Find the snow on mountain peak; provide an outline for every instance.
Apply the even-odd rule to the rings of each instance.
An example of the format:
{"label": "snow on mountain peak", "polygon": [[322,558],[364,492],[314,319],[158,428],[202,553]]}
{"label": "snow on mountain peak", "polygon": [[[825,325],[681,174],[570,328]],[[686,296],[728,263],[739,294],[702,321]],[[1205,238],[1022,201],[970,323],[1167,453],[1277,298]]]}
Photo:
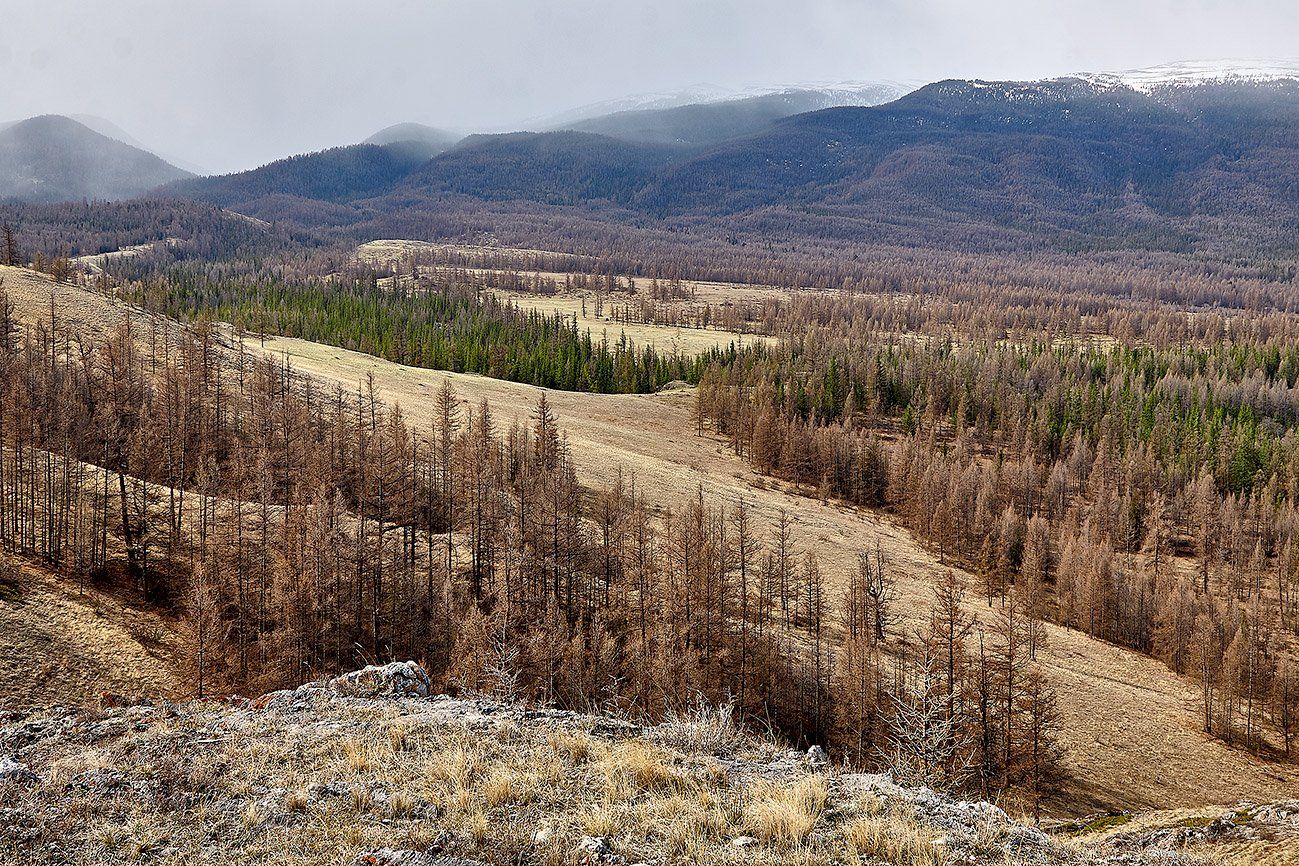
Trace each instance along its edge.
{"label": "snow on mountain peak", "polygon": [[1215,61],[1188,61],[1164,64],[1147,68],[1107,73],[1084,73],[1075,77],[1103,86],[1125,86],[1143,93],[1149,93],[1157,89],[1171,87],[1191,87],[1205,84],[1222,83],[1254,84],[1286,80],[1299,80],[1299,61],[1285,61],[1219,60]]}

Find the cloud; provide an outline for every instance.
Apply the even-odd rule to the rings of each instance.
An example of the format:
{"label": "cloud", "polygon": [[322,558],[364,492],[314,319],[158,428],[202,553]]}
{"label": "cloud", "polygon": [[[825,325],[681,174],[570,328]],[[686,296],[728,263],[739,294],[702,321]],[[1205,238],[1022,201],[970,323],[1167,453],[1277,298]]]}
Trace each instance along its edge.
{"label": "cloud", "polygon": [[181,4],[149,0],[46,0],[0,11],[0,28],[22,36],[0,47],[0,120],[47,112],[96,114],[110,119],[144,142],[215,170],[235,170],[295,152],[355,141],[390,123],[411,120],[467,130],[507,128],[529,118],[631,93],[676,89],[702,83],[728,87],[849,79],[931,80],[951,76],[1024,78],[1095,69],[1120,69],[1191,57],[1290,57],[1292,35],[1299,31],[1299,3],[1259,0],[1055,0],[910,0],[658,0],[188,0]]}

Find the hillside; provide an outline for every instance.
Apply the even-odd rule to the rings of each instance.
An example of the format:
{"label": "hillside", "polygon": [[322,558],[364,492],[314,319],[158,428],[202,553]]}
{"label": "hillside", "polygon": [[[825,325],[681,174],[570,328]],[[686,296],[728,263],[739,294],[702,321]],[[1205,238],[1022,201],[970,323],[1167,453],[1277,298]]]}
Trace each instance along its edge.
{"label": "hillside", "polygon": [[383,194],[427,158],[422,145],[407,146],[404,142],[388,145],[364,144],[333,148],[319,152],[294,156],[246,171],[228,175],[194,178],[170,184],[154,191],[154,196],[194,200],[253,214],[260,215],[269,200],[280,198],[299,199],[336,204]]}
{"label": "hillside", "polygon": [[567,124],[561,128],[600,134],[629,141],[651,144],[704,146],[750,135],[766,129],[777,120],[801,113],[844,105],[870,106],[892,101],[903,94],[903,89],[893,85],[881,84],[841,90],[791,89],[754,96],[665,108],[624,110]]}
{"label": "hillside", "polygon": [[1191,864],[1190,854],[1236,848],[1237,863],[1281,862],[1294,847],[1294,806],[1232,809],[1161,832],[1151,818],[1144,833],[1093,841],[1091,834],[1055,840],[987,803],[958,801],[923,789],[898,787],[885,776],[849,773],[828,765],[820,751],[792,752],[738,733],[724,713],[703,711],[647,727],[616,718],[534,709],[500,700],[430,696],[428,675],[409,661],[372,668],[246,701],[158,703],[80,711],[53,709],[10,716],[0,728],[1,853],[31,865],[137,859],[161,862],[244,862],[270,857],[287,866],[319,863],[465,866],[527,862],[624,864],[881,862],[909,866],[944,864]]}
{"label": "hillside", "polygon": [[167,182],[192,176],[188,172],[169,164],[153,154],[101,134],[72,119],[56,115],[43,115],[0,127],[0,200],[10,199],[37,202],[54,202],[87,199],[121,199],[138,195]]}
{"label": "hillside", "polygon": [[[1178,677],[1157,662],[1072,630],[1051,627],[1043,662],[1061,697],[1067,780],[1052,812],[1075,815],[1099,810],[1197,806],[1240,799],[1273,800],[1299,784],[1294,766],[1257,759],[1212,740],[1199,727],[1196,684]],[[748,500],[755,534],[768,535],[783,509],[791,516],[799,544],[815,546],[830,587],[837,592],[846,584],[862,547],[880,542],[899,581],[905,629],[921,625],[934,578],[945,570],[935,555],[886,515],[818,501],[786,485],[766,484],[715,437],[695,435],[692,416],[693,389],[650,395],[596,395],[556,392],[547,394],[574,450],[585,458],[578,481],[595,490],[630,476],[658,509],[675,508],[698,492],[720,501]],[[529,419],[542,389],[468,374],[449,374],[402,366],[357,353],[295,339],[276,338],[259,345],[269,357],[289,357],[295,368],[343,388],[372,377],[377,391],[387,402],[400,405],[406,417],[420,426],[435,423],[435,395],[443,380],[450,381],[468,406],[485,399],[502,424]],[[974,601],[970,611],[987,618],[993,613]]]}
{"label": "hillside", "polygon": [[[520,215],[532,212],[524,203],[594,207],[613,201],[632,212],[603,216],[629,224],[710,230],[760,243],[770,236],[795,236],[822,243],[865,242],[992,251],[1051,249],[1068,251],[1126,249],[1214,254],[1282,254],[1293,248],[1299,208],[1293,192],[1299,84],[1290,81],[1212,83],[1142,92],[1120,83],[1065,79],[1043,82],[949,81],[931,85],[884,106],[829,108],[778,120],[765,131],[718,144],[702,153],[631,150],[629,141],[614,159],[590,160],[591,138],[471,138],[406,182],[400,195],[370,203],[381,212],[406,210],[422,195],[436,202],[452,195],[490,201],[515,201]],[[672,109],[686,126],[667,132],[603,125],[601,131],[630,138],[690,139],[690,109]],[[563,194],[537,180],[562,167]]]}
{"label": "hillside", "polygon": [[[1040,660],[1059,693],[1066,779],[1051,805],[1052,813],[1072,815],[1114,808],[1194,807],[1246,798],[1262,801],[1281,796],[1295,785],[1293,766],[1256,757],[1205,736],[1198,713],[1198,686],[1154,660],[1069,629],[1047,626],[1048,642]],[[798,543],[817,549],[830,593],[838,595],[856,566],[856,551],[879,541],[898,580],[904,630],[922,624],[935,580],[945,570],[935,553],[883,513],[818,501],[793,487],[759,477],[717,437],[696,435],[692,413],[693,389],[650,395],[602,395],[548,392],[573,453],[583,455],[576,480],[588,490],[604,489],[630,477],[657,510],[675,508],[700,492],[712,501],[748,501],[755,532],[766,537],[784,509],[792,518]],[[436,425],[438,386],[449,379],[467,407],[484,399],[503,428],[514,418],[526,424],[543,392],[535,387],[464,374],[445,374],[398,365],[354,352],[294,339],[268,338],[255,344],[269,358],[287,358],[299,372],[310,375],[321,393],[370,381],[378,398],[400,407],[405,418],[424,430]],[[87,338],[110,334],[125,307],[75,287],[58,287],[54,299],[58,316]],[[7,268],[3,274],[19,320],[35,324],[49,319],[51,282],[30,272]],[[985,621],[996,613],[971,599],[969,612]],[[138,327],[137,334],[144,338],[152,328]]]}
{"label": "hillside", "polygon": [[378,152],[359,146],[290,158],[250,172],[173,184],[159,193],[207,201],[361,240],[433,231],[439,236],[509,230],[514,245],[556,245],[566,225],[617,236],[620,247],[659,235],[677,245],[709,239],[760,247],[777,237],[824,247],[869,244],[984,252],[1156,252],[1221,258],[1289,256],[1299,227],[1295,143],[1299,138],[1299,78],[1198,77],[1189,79],[1090,75],[1030,82],[947,81],[931,84],[886,104],[812,109],[837,100],[813,90],[614,114],[575,121],[562,132],[471,135],[448,149],[438,131],[406,124],[378,134],[395,142]]}
{"label": "hillside", "polygon": [[[639,198],[639,204],[663,215],[708,214],[755,228],[785,223],[809,232],[900,242],[1000,248],[1109,245],[1188,250],[1201,243],[1285,245],[1298,213],[1289,190],[1295,179],[1279,166],[1293,163],[1278,128],[1293,131],[1299,87],[1252,89],[1206,87],[1177,100],[1161,100],[1127,88],[1064,80],[1029,84],[946,82],[929,86],[885,107],[833,109],[792,118],[768,133],[676,166]],[[1276,231],[1245,240],[1264,212],[1281,221]],[[1215,113],[1199,108],[1210,99],[1221,108]],[[1228,186],[1248,195],[1223,194]]]}
{"label": "hillside", "polygon": [[416,196],[450,197],[459,196],[502,201],[523,200],[555,205],[570,205],[596,201],[628,201],[681,153],[679,149],[664,146],[636,144],[594,133],[566,132],[471,136],[411,174],[385,203],[394,208]]}
{"label": "hillside", "polygon": [[176,622],[157,611],[94,586],[73,586],[37,568],[0,560],[0,699],[0,712],[51,705],[84,705],[98,701],[100,694],[147,695],[157,697],[184,694],[171,658],[178,639]]}

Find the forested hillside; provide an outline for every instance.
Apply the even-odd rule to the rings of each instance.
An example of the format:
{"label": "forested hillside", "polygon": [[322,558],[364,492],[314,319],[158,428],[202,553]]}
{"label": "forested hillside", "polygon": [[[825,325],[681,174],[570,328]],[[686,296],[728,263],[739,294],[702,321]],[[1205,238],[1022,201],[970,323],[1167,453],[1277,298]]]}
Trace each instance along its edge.
{"label": "forested hillside", "polygon": [[[362,207],[303,209],[282,214],[305,225],[352,226],[370,237],[471,231],[490,223],[495,231],[518,228],[520,245],[545,246],[557,222],[592,221],[623,235],[650,228],[677,235],[706,235],[761,247],[775,237],[813,245],[867,243],[991,252],[1050,250],[1069,252],[1159,251],[1217,257],[1290,255],[1299,218],[1292,192],[1299,86],[1292,82],[1211,84],[1146,93],[1111,81],[1061,79],[1026,83],[949,81],[933,84],[886,105],[829,109],[792,116],[706,147],[641,143],[693,138],[691,134],[644,135],[598,126],[625,141],[579,132],[471,137],[402,180],[391,192],[375,189]],[[637,112],[628,122],[651,122]]]}
{"label": "forested hillside", "polygon": [[[769,539],[754,532],[746,502],[714,502],[699,495],[664,513],[649,506],[632,478],[592,492],[577,486],[574,455],[544,394],[527,424],[499,425],[488,403],[464,406],[448,383],[437,392],[438,422],[416,431],[364,383],[357,393],[320,389],[284,365],[223,346],[209,327],[190,334],[162,323],[125,322],[101,339],[84,332],[75,343],[59,320],[18,328],[9,302],[2,302],[0,376],[0,545],[80,580],[120,580],[184,610],[193,630],[186,663],[199,694],[291,684],[305,672],[337,670],[358,652],[428,658],[440,683],[512,690],[569,707],[613,700],[651,715],[684,705],[697,693],[717,702],[733,695],[739,711],[773,723],[796,740],[827,741],[869,766],[891,723],[906,733],[913,715],[960,726],[969,749],[930,752],[928,741],[893,734],[915,780],[992,791],[1015,788],[1032,803],[1050,795],[1055,783],[1054,695],[1025,651],[1029,622],[1015,604],[986,627],[987,650],[977,670],[985,688],[983,711],[956,710],[955,647],[941,635],[967,627],[957,603],[964,590],[951,575],[935,588],[933,625],[921,653],[886,657],[879,643],[892,638],[897,601],[886,556],[863,549],[858,572],[841,591],[827,584],[815,551],[786,528]],[[831,628],[842,616],[850,643],[840,650]]]}

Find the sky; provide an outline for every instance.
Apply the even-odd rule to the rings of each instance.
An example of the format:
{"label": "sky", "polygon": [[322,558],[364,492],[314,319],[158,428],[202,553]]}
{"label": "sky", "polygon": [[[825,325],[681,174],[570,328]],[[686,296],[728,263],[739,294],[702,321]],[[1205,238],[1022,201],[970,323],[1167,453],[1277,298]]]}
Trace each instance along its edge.
{"label": "sky", "polygon": [[738,89],[816,82],[889,80],[920,83],[946,78],[1027,79],[1087,71],[1117,71],[1181,60],[1236,58],[1283,60],[1299,56],[1299,2],[1292,0],[721,0],[87,0],[0,0],[0,122],[46,113],[102,116],[166,158],[215,173],[247,168],[293,153],[357,142],[385,125],[413,121],[465,132],[526,128],[542,117],[621,96],[706,85]]}

